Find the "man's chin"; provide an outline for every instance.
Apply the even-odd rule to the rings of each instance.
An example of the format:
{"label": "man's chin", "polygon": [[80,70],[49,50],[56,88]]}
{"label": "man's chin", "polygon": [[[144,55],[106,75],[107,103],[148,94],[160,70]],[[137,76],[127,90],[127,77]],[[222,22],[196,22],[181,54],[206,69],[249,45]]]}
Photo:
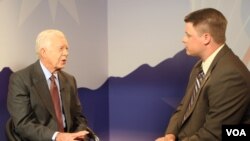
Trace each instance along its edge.
{"label": "man's chin", "polygon": [[186,50],[186,54],[189,56],[196,57],[197,55],[188,51],[189,50]]}
{"label": "man's chin", "polygon": [[55,71],[53,72],[59,71],[65,67],[55,67]]}
{"label": "man's chin", "polygon": [[188,56],[192,56],[192,54],[187,50],[186,49],[186,53]]}

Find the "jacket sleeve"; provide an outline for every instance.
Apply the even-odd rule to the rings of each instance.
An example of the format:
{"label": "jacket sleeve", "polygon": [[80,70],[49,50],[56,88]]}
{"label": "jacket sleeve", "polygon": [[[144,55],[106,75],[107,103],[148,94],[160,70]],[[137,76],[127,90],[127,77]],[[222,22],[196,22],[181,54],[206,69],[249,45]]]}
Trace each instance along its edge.
{"label": "jacket sleeve", "polygon": [[23,76],[18,74],[20,73],[13,73],[10,78],[9,84],[9,88],[7,100],[7,107],[13,122],[14,128],[13,132],[16,132],[13,134],[16,134],[22,136],[22,140],[28,140],[47,141],[51,141],[52,136],[55,131],[53,131],[47,127],[44,126],[40,124],[39,123],[34,112],[31,107],[30,94],[30,86],[27,86],[26,81],[24,80],[28,79],[20,76]]}

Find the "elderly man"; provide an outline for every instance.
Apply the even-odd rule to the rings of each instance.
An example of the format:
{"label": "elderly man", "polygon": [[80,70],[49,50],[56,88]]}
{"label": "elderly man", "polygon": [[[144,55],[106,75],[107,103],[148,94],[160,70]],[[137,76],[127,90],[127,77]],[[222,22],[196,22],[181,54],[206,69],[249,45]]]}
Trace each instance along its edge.
{"label": "elderly man", "polygon": [[37,36],[36,43],[36,50],[39,60],[25,68],[12,74],[10,79],[7,103],[8,110],[10,114],[10,118],[7,123],[7,136],[10,141],[63,141],[86,140],[90,137],[96,137],[94,133],[88,128],[86,119],[82,113],[82,109],[80,103],[77,93],[76,81],[74,77],[62,70],[67,62],[68,52],[69,47],[65,36],[61,31],[52,29],[43,31]]}

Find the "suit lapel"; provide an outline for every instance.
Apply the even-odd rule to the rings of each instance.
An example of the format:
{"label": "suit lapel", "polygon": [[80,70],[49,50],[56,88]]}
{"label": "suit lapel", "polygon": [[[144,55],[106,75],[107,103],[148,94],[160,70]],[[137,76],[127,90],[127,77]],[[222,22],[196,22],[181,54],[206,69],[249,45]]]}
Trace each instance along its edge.
{"label": "suit lapel", "polygon": [[[200,69],[199,68],[201,65],[202,61],[200,61],[202,60],[198,61],[194,67],[194,69],[191,74],[190,79],[192,80],[189,82],[193,84],[189,85],[191,87],[189,87],[187,92],[189,97],[187,101],[186,107],[188,107],[189,103],[190,100],[193,94],[195,82],[196,77],[199,72]],[[201,86],[196,95],[197,95],[193,102],[195,102],[192,105],[191,109],[187,110],[187,112],[188,112],[186,116],[188,117],[185,119],[189,119],[188,118],[191,114],[193,111],[196,104],[201,91],[201,90],[205,84],[208,79],[210,75],[211,74],[207,75],[206,73],[205,77],[201,83]]]}
{"label": "suit lapel", "polygon": [[69,107],[70,103],[70,94],[68,86],[68,82],[66,78],[60,70],[58,73],[60,88],[61,99],[62,99],[63,110],[66,120],[66,124],[69,125],[70,125],[70,105]]}
{"label": "suit lapel", "polygon": [[42,70],[41,65],[40,67],[40,63],[38,60],[34,65],[34,72],[32,74],[32,79],[34,86],[34,91],[37,93],[41,100],[44,105],[54,118],[56,118],[54,110],[50,93],[47,83],[47,81]]}
{"label": "suit lapel", "polygon": [[[211,71],[208,71],[207,74],[206,74],[204,79],[202,80],[200,88],[197,93],[197,95],[194,101],[194,103],[191,108],[190,110],[190,114],[188,116],[191,114],[196,104],[201,93],[202,88],[204,87],[207,81],[210,77],[211,73]],[[193,89],[192,92],[193,94]]]}

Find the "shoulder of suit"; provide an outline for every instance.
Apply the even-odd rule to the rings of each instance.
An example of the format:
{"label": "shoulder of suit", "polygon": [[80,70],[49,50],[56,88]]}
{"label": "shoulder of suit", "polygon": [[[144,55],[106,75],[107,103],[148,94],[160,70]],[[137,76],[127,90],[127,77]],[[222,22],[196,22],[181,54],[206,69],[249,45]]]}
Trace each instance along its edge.
{"label": "shoulder of suit", "polygon": [[28,75],[28,74],[33,72],[35,65],[35,63],[32,63],[34,64],[29,64],[31,65],[27,66],[26,67],[13,72],[13,74],[15,74],[26,75],[24,74]]}

